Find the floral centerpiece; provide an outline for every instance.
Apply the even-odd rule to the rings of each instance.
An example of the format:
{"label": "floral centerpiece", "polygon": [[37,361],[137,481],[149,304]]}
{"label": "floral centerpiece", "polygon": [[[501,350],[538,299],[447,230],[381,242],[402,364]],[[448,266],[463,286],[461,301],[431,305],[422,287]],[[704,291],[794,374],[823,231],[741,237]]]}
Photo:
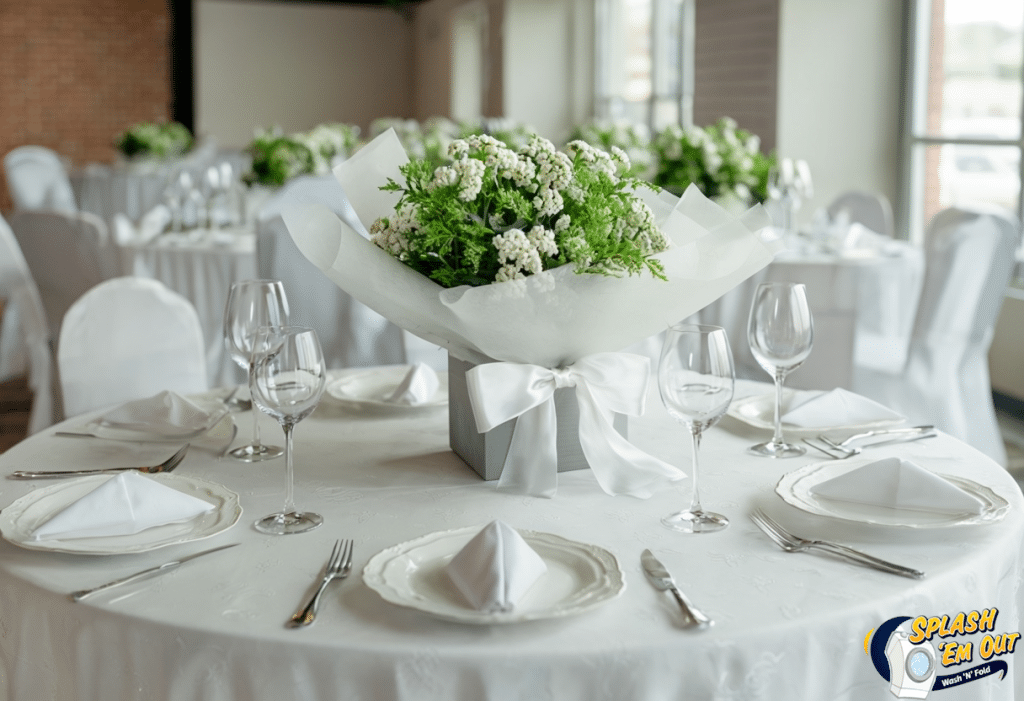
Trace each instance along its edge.
{"label": "floral centerpiece", "polygon": [[360,128],[355,125],[340,123],[325,123],[317,126],[307,132],[296,135],[296,139],[308,147],[313,154],[314,162],[314,173],[320,175],[328,174],[333,166],[349,156],[358,143]]}
{"label": "floral centerpiece", "polygon": [[307,174],[324,175],[330,172],[331,167],[347,157],[358,142],[359,126],[340,123],[320,124],[309,131],[286,135],[277,127],[270,130],[257,130],[255,136],[248,149],[252,159],[251,171],[246,175],[246,181],[272,187],[279,187],[292,178]]}
{"label": "floral centerpiece", "polygon": [[708,198],[734,198],[745,205],[755,202],[761,203],[767,199],[767,178],[774,159],[760,152],[760,139],[746,130],[740,129],[732,118],[725,118],[707,128],[671,126],[660,132],[653,141],[653,150],[658,163],[653,183],[677,194],[681,193],[691,184],[695,184]]}
{"label": "floral centerpiece", "polygon": [[575,127],[569,140],[581,140],[610,153],[613,147],[618,148],[626,153],[632,164],[630,174],[643,179],[650,179],[654,176],[653,166],[655,161],[651,149],[651,133],[646,125],[625,120],[596,119]]}
{"label": "floral centerpiece", "polygon": [[[454,449],[469,434],[487,437],[516,418],[498,485],[536,495],[552,495],[563,455],[555,449],[555,432],[578,430],[582,452],[601,487],[608,493],[645,497],[684,475],[680,470],[634,448],[613,426],[613,414],[642,414],[650,371],[648,358],[618,351],[696,312],[768,264],[773,256],[753,231],[770,223],[760,207],[734,218],[691,187],[679,198],[623,177],[630,164],[623,154],[605,155],[582,144],[561,153],[539,138],[517,152],[485,137],[456,141],[451,147],[452,164],[432,169],[408,158],[396,134],[388,130],[334,170],[360,221],[373,230],[374,243],[364,238],[324,206],[296,204],[282,215],[298,248],[338,286],[397,325],[448,350],[452,368],[469,368],[463,373],[449,372],[451,438]],[[573,390],[578,409],[578,425],[556,409],[555,392]],[[468,396],[471,408],[455,400],[456,388]]]}
{"label": "floral centerpiece", "polygon": [[187,152],[193,146],[193,136],[186,126],[178,122],[156,123],[145,122],[134,125],[116,137],[115,146],[123,155],[129,158],[141,157],[168,158],[179,156]]}
{"label": "floral centerpiece", "polygon": [[434,168],[428,160],[411,161],[400,168],[404,186],[391,179],[383,189],[402,193],[393,216],[377,218],[371,228],[371,241],[410,267],[445,287],[475,286],[518,279],[570,263],[577,272],[613,275],[648,270],[663,278],[662,266],[652,255],[667,248],[667,241],[654,224],[652,211],[632,191],[642,183],[623,175],[631,168],[626,154],[615,147],[611,156],[581,141],[570,142],[566,153],[556,151],[552,143],[535,134],[524,148],[514,151],[491,135],[475,135],[451,142],[448,154],[453,163]]}

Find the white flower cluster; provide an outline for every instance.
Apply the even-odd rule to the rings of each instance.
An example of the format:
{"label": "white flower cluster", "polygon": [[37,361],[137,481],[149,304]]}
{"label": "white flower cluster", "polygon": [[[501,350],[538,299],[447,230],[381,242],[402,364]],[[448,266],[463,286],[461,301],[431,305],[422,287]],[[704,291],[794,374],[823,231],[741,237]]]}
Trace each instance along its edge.
{"label": "white flower cluster", "polygon": [[558,151],[550,141],[534,134],[527,146],[522,150],[522,154],[532,159],[537,165],[536,180],[537,188],[533,202],[539,217],[553,216],[563,209],[564,201],[560,192],[568,187],[573,180],[572,162],[566,154]]}
{"label": "white flower cluster", "polygon": [[409,234],[415,231],[419,226],[414,205],[406,203],[397,210],[394,217],[377,219],[370,228],[370,241],[399,260],[406,260],[407,253],[410,249]]}
{"label": "white flower cluster", "polygon": [[[496,234],[492,241],[498,252],[498,256],[502,266],[496,275],[495,282],[501,282],[524,278],[528,274],[539,274],[543,269],[541,254],[553,257],[559,254],[555,239],[555,232],[538,225],[533,227],[528,234],[517,228],[508,229],[504,234]],[[569,218],[563,215],[564,220]]]}
{"label": "white flower cluster", "polygon": [[620,174],[628,172],[631,166],[628,155],[620,148],[612,145],[610,153],[597,148],[582,140],[576,140],[571,142],[566,146],[566,150],[582,160],[590,170],[606,174],[614,182],[618,182]]}
{"label": "white flower cluster", "polygon": [[750,187],[757,184],[753,170],[755,165],[754,158],[759,153],[760,141],[756,135],[742,135],[734,119],[726,117],[705,129],[693,126],[683,128],[676,125],[667,126],[655,139],[654,147],[664,165],[680,161],[687,163],[698,174],[702,174],[716,184],[720,194],[733,193],[745,202],[751,196]]}
{"label": "white flower cluster", "polygon": [[358,126],[340,123],[332,123],[318,125],[308,132],[295,134],[293,138],[297,141],[307,146],[313,154],[315,175],[323,175],[329,173],[332,166],[340,160],[348,157],[350,151],[355,145],[360,130]]}

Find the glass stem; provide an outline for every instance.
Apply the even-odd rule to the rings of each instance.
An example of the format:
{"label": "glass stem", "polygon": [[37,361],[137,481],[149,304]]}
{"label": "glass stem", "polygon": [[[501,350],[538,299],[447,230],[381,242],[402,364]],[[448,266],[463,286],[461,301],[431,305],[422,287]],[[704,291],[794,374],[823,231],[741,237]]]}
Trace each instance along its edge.
{"label": "glass stem", "polygon": [[695,423],[691,427],[692,451],[692,491],[691,502],[689,512],[695,514],[702,513],[702,509],[699,492],[698,473],[699,464],[698,460],[699,448],[702,435],[702,427]]}
{"label": "glass stem", "polygon": [[259,411],[254,400],[255,393],[254,388],[255,384],[254,377],[254,365],[250,362],[248,374],[249,378],[249,382],[251,406],[250,410],[253,418],[253,453],[260,453],[259,448],[261,444],[261,438],[258,417]]}
{"label": "glass stem", "polygon": [[782,446],[784,443],[781,425],[783,386],[786,372],[780,368],[775,370],[775,375],[774,380],[776,393],[775,400],[774,425],[774,434],[772,442],[774,446]]}
{"label": "glass stem", "polygon": [[295,425],[291,423],[283,423],[282,427],[285,439],[286,484],[285,497],[284,514],[295,513],[294,494],[293,445],[292,432]]}

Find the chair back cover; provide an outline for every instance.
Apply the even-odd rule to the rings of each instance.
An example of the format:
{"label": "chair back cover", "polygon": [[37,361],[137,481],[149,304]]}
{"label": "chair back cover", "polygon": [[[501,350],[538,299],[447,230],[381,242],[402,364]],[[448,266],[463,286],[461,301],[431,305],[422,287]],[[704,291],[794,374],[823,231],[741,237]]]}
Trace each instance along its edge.
{"label": "chair back cover", "polygon": [[328,367],[335,368],[426,362],[437,370],[447,370],[447,357],[437,347],[404,331],[339,288],[302,254],[291,238],[280,213],[290,205],[318,203],[328,207],[364,236],[369,235],[349,203],[341,186],[333,175],[321,176],[303,176],[293,179],[266,200],[260,210],[256,224],[258,267],[260,277],[282,280],[288,297],[291,323],[311,327],[317,331]]}
{"label": "chair back cover", "polygon": [[56,389],[53,379],[53,360],[50,343],[50,332],[40,295],[13,233],[5,220],[0,216],[0,296],[6,300],[0,325],[0,378],[5,379],[28,373],[28,385],[34,393],[28,428],[30,434],[50,426],[56,420],[54,396]]}
{"label": "chair back cover", "polygon": [[925,279],[908,352],[907,363],[898,377],[870,378],[857,390],[887,402],[914,422],[928,423],[966,442],[1003,464],[1007,460],[992,401],[987,357],[996,322],[1015,261],[1014,252],[1020,240],[1019,224],[1002,210],[974,208],[950,208],[937,213],[930,224],[927,238]]}
{"label": "chair back cover", "polygon": [[92,410],[154,395],[165,389],[184,395],[208,390],[204,339],[197,312],[190,302],[157,280],[135,277],[119,277],[104,282],[91,289],[68,310],[61,330],[58,359],[65,415],[71,417]]}
{"label": "chair back cover", "polygon": [[53,339],[58,338],[61,321],[68,308],[87,291],[110,276],[113,269],[113,252],[108,243],[107,227],[97,216],[83,212],[71,214],[39,211],[21,211],[12,215],[10,223],[41,295]]}
{"label": "chair back cover", "polygon": [[57,154],[49,149],[39,146],[23,146],[10,151],[5,157],[4,161],[8,187],[16,210],[49,210],[67,213],[75,213],[78,209],[70,180]]}
{"label": "chair back cover", "polygon": [[828,207],[828,214],[833,219],[837,218],[841,212],[846,212],[850,223],[860,223],[872,231],[890,237],[894,235],[893,216],[891,206],[887,198],[882,194],[859,191],[848,191],[838,196]]}

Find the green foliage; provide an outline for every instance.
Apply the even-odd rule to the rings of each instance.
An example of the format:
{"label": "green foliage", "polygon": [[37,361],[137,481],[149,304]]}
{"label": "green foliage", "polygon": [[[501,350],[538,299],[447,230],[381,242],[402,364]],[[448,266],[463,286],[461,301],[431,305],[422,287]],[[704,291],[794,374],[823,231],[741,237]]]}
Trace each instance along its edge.
{"label": "green foliage", "polygon": [[313,153],[309,147],[291,137],[284,136],[274,132],[259,134],[248,147],[252,158],[252,170],[246,177],[247,182],[261,184],[273,187],[281,186],[290,179],[299,175],[313,173],[315,169]]}
{"label": "green foliage", "polygon": [[193,136],[185,126],[178,122],[148,123],[136,124],[115,138],[115,147],[126,157],[149,156],[159,158],[168,158],[185,154],[193,145]]}

